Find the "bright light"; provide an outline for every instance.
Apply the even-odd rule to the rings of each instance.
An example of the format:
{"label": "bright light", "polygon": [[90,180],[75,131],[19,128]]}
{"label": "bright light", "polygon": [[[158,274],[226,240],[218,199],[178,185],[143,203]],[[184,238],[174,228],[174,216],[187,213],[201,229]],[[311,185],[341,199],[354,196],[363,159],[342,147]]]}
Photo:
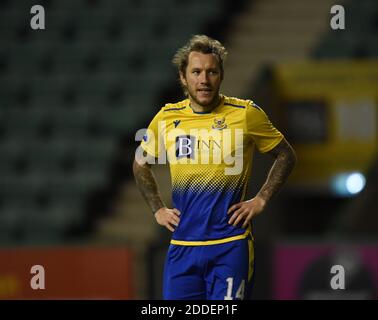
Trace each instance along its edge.
{"label": "bright light", "polygon": [[360,173],[354,173],[349,175],[346,181],[346,187],[348,191],[352,194],[356,194],[362,191],[365,185],[365,177]]}
{"label": "bright light", "polygon": [[341,196],[347,196],[356,195],[364,189],[366,181],[364,175],[358,172],[354,172],[352,173],[348,173],[340,174],[335,177],[332,182],[332,188],[335,193]]}

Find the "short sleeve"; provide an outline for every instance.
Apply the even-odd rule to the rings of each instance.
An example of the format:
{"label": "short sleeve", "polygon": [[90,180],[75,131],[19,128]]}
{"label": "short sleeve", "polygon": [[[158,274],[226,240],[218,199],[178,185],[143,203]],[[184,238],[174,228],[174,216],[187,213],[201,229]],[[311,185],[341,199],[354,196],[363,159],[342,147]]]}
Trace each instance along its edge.
{"label": "short sleeve", "polygon": [[141,143],[141,147],[150,155],[156,158],[157,158],[162,149],[164,149],[164,144],[162,144],[163,138],[161,135],[161,130],[159,130],[159,123],[164,120],[163,119],[163,112],[161,109],[155,116],[149,125]]}
{"label": "short sleeve", "polygon": [[266,114],[261,108],[251,101],[248,105],[246,109],[246,121],[247,133],[254,141],[258,149],[262,154],[271,150],[280,143],[284,136],[280,131],[275,128],[268,118]]}

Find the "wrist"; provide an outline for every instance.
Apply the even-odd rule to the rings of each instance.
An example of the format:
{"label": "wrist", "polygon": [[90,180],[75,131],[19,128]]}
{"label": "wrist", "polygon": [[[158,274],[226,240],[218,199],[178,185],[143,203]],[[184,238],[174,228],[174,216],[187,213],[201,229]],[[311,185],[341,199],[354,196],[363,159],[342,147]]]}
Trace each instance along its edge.
{"label": "wrist", "polygon": [[156,216],[160,211],[162,209],[166,207],[163,206],[157,209],[153,210],[153,214],[156,218]]}
{"label": "wrist", "polygon": [[256,198],[264,209],[268,201],[268,199],[267,199],[263,196],[261,194],[257,194],[255,197],[255,200]]}

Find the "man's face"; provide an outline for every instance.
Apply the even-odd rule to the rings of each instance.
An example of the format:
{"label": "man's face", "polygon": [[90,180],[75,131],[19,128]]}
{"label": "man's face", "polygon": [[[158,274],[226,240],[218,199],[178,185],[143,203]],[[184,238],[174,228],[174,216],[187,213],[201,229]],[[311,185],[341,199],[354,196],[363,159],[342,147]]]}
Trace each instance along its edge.
{"label": "man's face", "polygon": [[187,89],[192,101],[197,104],[204,107],[210,106],[218,101],[219,92],[221,81],[222,81],[221,72],[218,59],[214,54],[205,54],[198,52],[190,52],[188,59],[188,65],[186,69],[185,76],[180,74],[181,81]]}

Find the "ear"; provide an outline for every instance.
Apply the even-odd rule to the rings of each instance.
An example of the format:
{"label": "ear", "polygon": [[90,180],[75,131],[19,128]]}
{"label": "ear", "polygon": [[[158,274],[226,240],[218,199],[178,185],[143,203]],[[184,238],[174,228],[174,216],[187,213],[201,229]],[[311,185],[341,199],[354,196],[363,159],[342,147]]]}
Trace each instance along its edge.
{"label": "ear", "polygon": [[184,74],[180,71],[180,79],[182,83],[185,87],[187,86],[187,82]]}

